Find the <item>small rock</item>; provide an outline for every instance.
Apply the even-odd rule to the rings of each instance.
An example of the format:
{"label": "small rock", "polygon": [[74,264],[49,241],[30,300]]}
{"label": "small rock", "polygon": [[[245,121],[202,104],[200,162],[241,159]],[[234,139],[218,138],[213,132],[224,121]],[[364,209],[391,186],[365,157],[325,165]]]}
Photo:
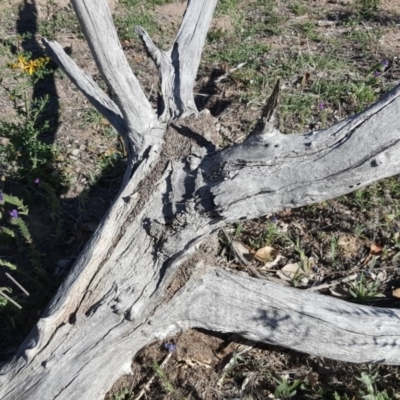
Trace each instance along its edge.
{"label": "small rock", "polygon": [[78,156],[80,152],[80,150],[78,149],[74,149],[71,151],[71,155],[74,156]]}

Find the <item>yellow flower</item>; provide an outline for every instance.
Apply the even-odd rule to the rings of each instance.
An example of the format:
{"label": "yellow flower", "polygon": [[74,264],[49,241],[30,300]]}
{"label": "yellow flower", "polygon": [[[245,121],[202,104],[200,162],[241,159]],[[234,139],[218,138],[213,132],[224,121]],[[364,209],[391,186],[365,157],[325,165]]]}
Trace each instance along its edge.
{"label": "yellow flower", "polygon": [[21,55],[19,56],[18,57],[18,62],[11,65],[12,70],[13,69],[19,69],[23,72],[30,74],[28,75],[33,75],[36,71],[48,63],[49,59],[49,57],[41,57],[34,60],[27,60],[26,56]]}
{"label": "yellow flower", "polygon": [[19,56],[18,57],[18,62],[13,64],[12,64],[11,68],[14,69],[21,69],[23,71],[25,67],[26,62],[27,62],[25,57],[21,55]]}
{"label": "yellow flower", "polygon": [[31,60],[27,63],[25,71],[26,70],[31,76],[39,67],[37,60]]}

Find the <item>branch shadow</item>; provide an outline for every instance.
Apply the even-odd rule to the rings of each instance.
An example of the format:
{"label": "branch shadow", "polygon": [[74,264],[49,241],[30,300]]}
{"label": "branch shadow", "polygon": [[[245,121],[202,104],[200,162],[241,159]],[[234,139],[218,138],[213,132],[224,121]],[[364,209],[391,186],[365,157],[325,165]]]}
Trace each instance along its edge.
{"label": "branch shadow", "polygon": [[381,11],[377,10],[377,11],[369,13],[362,15],[362,13],[358,13],[355,11],[348,11],[333,13],[331,12],[326,15],[326,19],[329,21],[335,21],[341,24],[345,24],[351,22],[355,20],[366,21],[377,24],[379,26],[387,27],[390,26],[397,26],[400,22],[400,14],[394,13],[395,12],[390,13],[385,11]]}
{"label": "branch shadow", "polygon": [[[358,332],[349,326],[345,328],[339,323],[337,326],[329,321],[315,317],[315,323],[304,325],[300,324],[283,311],[278,309],[270,309],[266,310],[260,308],[257,310],[258,316],[252,319],[267,328],[268,336],[261,342],[277,346],[282,346],[293,350],[302,352],[303,341],[310,341],[312,337],[321,343],[326,340],[327,349],[329,349],[329,342],[333,343],[339,348],[346,349],[347,353],[354,354],[355,349],[371,348],[372,345],[379,349],[383,349],[387,347],[394,349],[398,347],[400,340],[398,336],[394,336],[390,333],[378,333],[379,328],[374,329],[378,332],[373,335],[369,333]],[[335,313],[340,320],[345,316],[350,321],[356,321],[361,318],[366,319],[375,320],[380,317],[387,317],[399,324],[400,314],[391,309],[383,309],[376,307],[372,307],[360,305],[349,311],[344,309],[326,307],[326,312],[335,320]],[[377,364],[386,362],[385,358],[374,359],[374,355],[371,353],[371,358],[363,362]],[[246,338],[251,338],[251,332],[242,331],[237,333]],[[312,346],[303,351],[307,354],[312,354]],[[347,332],[353,336],[353,339],[346,339]],[[296,313],[307,315],[306,311],[300,310]],[[325,330],[328,336],[321,338],[321,334]],[[316,355],[321,356],[320,351]],[[275,331],[278,331],[275,338]],[[386,324],[382,321],[382,325]],[[326,358],[330,358],[327,354]]]}
{"label": "branch shadow", "polygon": [[[49,123],[45,138],[42,138],[47,142],[53,142],[59,126],[60,111],[59,100],[54,75],[56,68],[55,64],[51,63],[52,72],[47,74],[41,79],[34,83],[33,87],[32,102],[34,108],[37,101],[47,99],[45,106],[37,121],[37,125],[43,126],[45,122]],[[16,24],[16,29],[17,33],[21,39],[21,46],[23,51],[31,54],[34,59],[47,56],[37,37],[38,31],[38,10],[36,1],[28,2],[28,0],[24,0],[23,4],[19,6],[18,17]]]}
{"label": "branch shadow", "polygon": [[210,73],[208,79],[201,87],[197,89],[197,93],[195,95],[195,103],[198,110],[201,111],[208,108],[212,116],[216,117],[222,113],[233,102],[228,100],[223,99],[223,90],[220,89],[216,83],[217,78],[221,77],[225,73],[222,69],[214,68]]}
{"label": "branch shadow", "polygon": [[[9,303],[4,307],[0,305],[0,361],[5,361],[13,356],[37,322],[46,307],[71,269],[82,250],[88,242],[120,189],[124,173],[127,166],[125,156],[120,156],[122,145],[115,145],[119,151],[113,164],[101,168],[101,176],[91,178],[88,174],[91,168],[75,174],[78,182],[85,177],[87,184],[72,193],[70,185],[61,181],[61,168],[79,166],[76,161],[70,161],[59,168],[55,157],[48,160],[48,165],[40,167],[40,183],[34,184],[31,177],[37,177],[36,170],[28,172],[26,176],[8,176],[0,181],[0,192],[22,200],[25,205],[29,206],[29,213],[21,218],[25,223],[32,238],[33,246],[38,254],[38,261],[34,264],[30,257],[31,246],[24,242],[20,236],[6,240],[0,236],[0,257],[16,266],[16,271],[0,266],[0,286],[12,289],[11,297],[22,307],[21,311]],[[29,90],[28,114],[35,111],[35,103],[47,99],[46,105],[38,114],[35,125],[41,133],[38,141],[48,144],[54,143],[60,126],[60,105],[56,82],[57,65],[51,61],[45,68],[50,71],[43,78],[35,80]],[[48,56],[40,41],[38,10],[38,0],[23,0],[18,12],[15,28],[19,42],[13,45],[8,39],[0,40],[3,45],[7,45],[13,55],[17,56],[28,52],[32,60]],[[11,220],[7,218],[9,211],[16,206],[2,202],[0,206],[0,232],[4,226],[10,226]],[[29,298],[7,277],[6,271],[29,292]],[[99,154],[95,153],[96,159],[102,161]],[[14,162],[23,164],[24,160],[19,159]],[[63,158],[68,158],[68,154],[62,154]],[[24,73],[24,79],[31,77]],[[13,229],[18,233],[16,225]]]}

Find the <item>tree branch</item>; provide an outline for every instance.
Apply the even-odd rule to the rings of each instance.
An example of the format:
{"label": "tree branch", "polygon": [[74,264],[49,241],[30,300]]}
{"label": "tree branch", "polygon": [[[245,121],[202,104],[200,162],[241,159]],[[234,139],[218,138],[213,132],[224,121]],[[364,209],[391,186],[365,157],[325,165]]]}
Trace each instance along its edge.
{"label": "tree branch", "polygon": [[44,38],[42,40],[50,56],[66,74],[77,87],[88,99],[94,106],[112,125],[116,129],[118,133],[125,137],[127,128],[126,127],[121,112],[118,107],[104,92],[90,76],[80,69],[76,64],[65,52],[60,44],[54,41],[49,41]]}
{"label": "tree branch", "polygon": [[157,124],[156,116],[140,85],[132,71],[126,59],[119,41],[109,8],[106,0],[72,0],[72,4],[99,70],[111,91],[115,94],[119,108],[122,112],[127,128],[127,132],[136,153],[143,151],[145,138],[142,136]]}
{"label": "tree branch", "polygon": [[201,60],[201,56],[207,34],[217,2],[217,0],[189,0],[183,20],[175,40],[170,50],[166,52],[162,51],[155,46],[148,34],[142,27],[136,27],[136,31],[159,70],[164,107],[161,111],[161,119],[164,120],[171,118],[176,119],[198,112],[194,101],[193,89],[199,65]]}
{"label": "tree branch", "polygon": [[284,135],[275,130],[267,134],[251,136],[243,144],[234,146],[204,160],[201,166],[203,176],[208,185],[199,191],[203,204],[206,196],[213,203],[218,214],[228,221],[234,221],[244,218],[254,218],[284,209],[303,206],[343,195],[400,172],[400,160],[398,156],[400,149],[400,129],[398,119],[400,112],[400,85],[378,102],[359,115],[350,118],[322,131],[309,132],[303,135]]}
{"label": "tree branch", "polygon": [[382,363],[392,365],[399,365],[400,355],[400,311],[360,305],[346,302],[334,298],[283,286],[266,281],[218,269],[212,269],[203,274],[199,273],[194,275],[172,301],[154,316],[152,323],[159,323],[160,332],[168,332],[177,327],[181,330],[192,328],[201,328],[217,332],[236,333],[250,340],[283,346],[305,353],[353,363]]}

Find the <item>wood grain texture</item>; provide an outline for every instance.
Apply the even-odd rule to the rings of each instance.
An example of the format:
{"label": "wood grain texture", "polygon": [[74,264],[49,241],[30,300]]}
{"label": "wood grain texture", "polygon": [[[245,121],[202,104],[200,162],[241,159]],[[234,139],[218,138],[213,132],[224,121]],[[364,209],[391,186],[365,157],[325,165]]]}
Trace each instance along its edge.
{"label": "wood grain texture", "polygon": [[122,113],[127,129],[127,134],[135,153],[139,157],[146,147],[146,133],[157,124],[156,115],[145,95],[136,77],[132,71],[124,54],[113,21],[111,13],[106,0],[71,0],[72,4],[97,66],[108,87],[115,95],[117,103]]}
{"label": "wood grain texture", "polygon": [[50,56],[62,69],[68,77],[87,98],[90,102],[112,125],[120,135],[125,136],[127,132],[127,128],[120,110],[113,100],[103,91],[93,79],[92,77],[80,69],[72,59],[66,54],[61,45],[57,42],[44,39],[42,40],[47,52]]}
{"label": "wood grain texture", "polygon": [[212,331],[237,333],[250,340],[284,346],[305,353],[353,363],[381,363],[398,365],[400,361],[400,311],[348,303],[334,298],[287,287],[223,270],[211,268],[198,276],[194,276],[168,306],[168,313],[165,307],[165,326],[162,330],[167,331],[174,323],[181,329],[196,327]]}
{"label": "wood grain texture", "polygon": [[201,59],[201,55],[208,31],[217,2],[217,0],[205,0],[199,1],[193,0],[189,0],[187,6],[181,25],[174,42],[168,51],[162,51],[157,48],[146,31],[140,26],[136,27],[136,32],[142,40],[148,52],[159,70],[162,95],[164,106],[160,113],[161,120],[184,118],[192,114],[197,114],[197,110],[194,99],[193,88],[198,69]]}
{"label": "wood grain texture", "polygon": [[[204,172],[214,180],[210,192],[219,213],[228,221],[233,221],[243,218],[253,218],[283,209],[303,206],[343,195],[366,186],[381,179],[397,174],[400,169],[400,160],[397,156],[400,150],[400,127],[398,121],[400,110],[400,86],[397,86],[381,100],[362,113],[341,122],[327,129],[299,135],[284,135],[277,131],[263,135],[252,136],[241,145],[234,146],[223,151],[210,160],[210,164],[204,164]],[[213,172],[212,165],[217,165]]]}
{"label": "wood grain texture", "polygon": [[[171,53],[160,53],[143,30],[139,32],[167,82],[163,88],[168,112],[158,115],[153,111],[123,56],[105,0],[73,0],[75,9],[82,24],[98,66],[118,100],[116,105],[63,52],[57,43],[45,42],[56,60],[95,106],[125,137],[130,150],[130,159],[121,189],[115,201],[39,321],[13,358],[0,369],[0,398],[6,400],[101,399],[120,375],[130,373],[131,358],[145,345],[188,328],[198,327],[215,331],[240,334],[251,340],[277,344],[311,354],[351,362],[377,362],[400,365],[399,344],[399,311],[360,306],[310,292],[288,288],[213,267],[217,239],[211,235],[227,222],[256,217],[283,209],[309,204],[344,194],[386,177],[400,172],[399,150],[400,132],[397,117],[400,111],[400,87],[396,88],[376,104],[360,114],[323,131],[307,133],[303,135],[283,135],[274,128],[263,134],[251,136],[242,144],[216,152],[205,137],[214,128],[211,116],[192,107],[193,85],[204,41],[216,0],[191,0]],[[166,121],[177,118],[179,123],[166,125]]]}

